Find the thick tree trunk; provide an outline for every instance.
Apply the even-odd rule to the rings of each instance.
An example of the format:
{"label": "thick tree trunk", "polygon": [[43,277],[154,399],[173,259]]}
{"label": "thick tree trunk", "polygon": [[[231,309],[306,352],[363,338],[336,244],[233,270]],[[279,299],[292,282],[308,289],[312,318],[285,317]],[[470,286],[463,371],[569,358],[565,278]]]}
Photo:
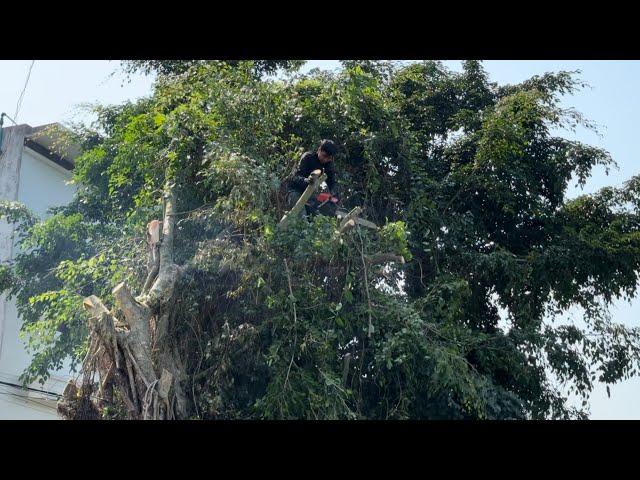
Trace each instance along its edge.
{"label": "thick tree trunk", "polygon": [[124,320],[120,323],[96,296],[87,297],[83,303],[90,316],[91,345],[83,370],[83,384],[81,388],[67,388],[59,405],[59,413],[68,418],[81,418],[86,409],[72,408],[82,398],[83,402],[90,393],[90,379],[97,370],[100,378],[100,392],[115,388],[126,405],[130,419],[186,419],[189,414],[189,406],[184,390],[185,373],[182,368],[181,360],[170,335],[170,317],[168,310],[181,269],[173,263],[177,188],[174,184],[168,183],[165,189],[165,213],[162,225],[162,237],[158,245],[152,241],[150,247],[149,273],[141,296],[135,298],[124,282],[112,289],[117,309],[122,315]]}

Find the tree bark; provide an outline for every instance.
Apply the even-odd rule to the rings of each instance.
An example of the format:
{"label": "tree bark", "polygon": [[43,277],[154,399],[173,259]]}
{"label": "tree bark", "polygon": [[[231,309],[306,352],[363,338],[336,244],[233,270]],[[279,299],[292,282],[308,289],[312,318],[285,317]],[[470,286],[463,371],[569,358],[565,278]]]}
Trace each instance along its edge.
{"label": "tree bark", "polygon": [[292,209],[287,213],[283,217],[279,223],[279,227],[285,229],[288,225],[289,220],[298,215],[308,200],[320,185],[326,178],[326,174],[316,175],[315,172],[311,174],[313,180],[307,187]]}
{"label": "tree bark", "polygon": [[[123,317],[123,322],[119,322],[111,311],[95,296],[88,297],[82,302],[90,317],[91,345],[85,365],[110,365],[111,368],[98,368],[100,391],[113,387],[117,389],[127,408],[129,418],[152,419],[184,419],[188,417],[189,407],[183,384],[186,377],[177,350],[169,333],[171,316],[167,313],[181,269],[174,262],[174,246],[177,188],[174,183],[167,183],[164,196],[165,212],[162,224],[162,237],[158,245],[150,243],[149,273],[141,296],[135,297],[125,283],[121,283],[112,290],[116,307]],[[58,411],[67,417],[79,418],[78,409],[70,408],[78,398],[78,387],[66,389]],[[95,371],[94,366],[92,371],[88,368],[83,371],[85,384]]]}

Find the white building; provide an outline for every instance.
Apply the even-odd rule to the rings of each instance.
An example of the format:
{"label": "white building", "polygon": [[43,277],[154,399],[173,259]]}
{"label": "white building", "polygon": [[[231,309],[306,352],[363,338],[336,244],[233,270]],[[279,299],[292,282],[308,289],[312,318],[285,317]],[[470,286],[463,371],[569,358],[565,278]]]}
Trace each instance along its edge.
{"label": "white building", "polygon": [[[43,219],[50,207],[66,204],[72,199],[75,188],[66,183],[70,178],[74,160],[79,152],[76,146],[59,146],[63,128],[58,123],[36,127],[19,125],[2,129],[0,151],[0,199],[20,202]],[[20,324],[14,299],[8,300],[3,294],[0,298],[0,419],[56,419],[56,395],[61,393],[70,375],[58,372],[44,386],[37,383],[22,389],[19,376],[30,362],[30,357],[19,337]],[[16,254],[14,226],[0,219],[0,262],[10,261]]]}

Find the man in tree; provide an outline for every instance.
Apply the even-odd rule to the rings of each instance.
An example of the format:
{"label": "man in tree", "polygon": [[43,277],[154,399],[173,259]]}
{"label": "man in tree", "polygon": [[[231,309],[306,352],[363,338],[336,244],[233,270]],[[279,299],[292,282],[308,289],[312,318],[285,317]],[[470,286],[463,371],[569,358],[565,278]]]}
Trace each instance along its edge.
{"label": "man in tree", "polygon": [[[0,291],[14,295],[33,361],[22,377],[26,384],[49,377],[70,355],[82,368],[82,381],[66,390],[60,411],[65,418],[193,419],[563,419],[588,417],[587,398],[598,382],[610,385],[635,376],[640,369],[640,329],[615,322],[609,311],[613,301],[637,295],[640,264],[640,175],[622,185],[568,199],[566,193],[574,177],[583,186],[596,166],[615,166],[607,151],[555,135],[567,120],[590,126],[557,103],[582,83],[568,72],[550,73],[504,87],[491,82],[477,61],[464,62],[462,72],[449,71],[437,62],[427,61],[373,73],[353,64],[338,72],[318,72],[282,84],[257,77],[253,61],[228,67],[206,62],[155,86],[153,96],[132,104],[96,108],[98,128],[78,131],[84,152],[74,167],[75,199],[41,222],[16,202],[0,202],[0,217],[11,222],[22,249],[11,264],[0,264]],[[315,143],[318,132],[335,131],[351,152],[367,152],[367,162],[346,162],[340,167],[349,178],[368,180],[355,185],[378,229],[360,229],[329,244],[335,222],[314,222],[292,236],[270,228],[283,214],[272,199],[274,178],[283,173],[280,156],[296,137],[307,146]],[[306,154],[285,182],[299,196],[314,168],[332,174],[325,141],[319,152]],[[581,308],[580,324],[553,321],[571,307]],[[509,329],[502,327],[497,304],[508,313]],[[392,256],[406,260],[401,268],[386,265]],[[219,232],[230,226],[236,241],[227,241]],[[153,218],[162,223],[162,244],[158,244],[159,225],[148,225]],[[347,112],[337,116],[317,115],[320,111]],[[573,394],[586,403],[574,408]]]}
{"label": "man in tree", "polygon": [[288,180],[288,187],[287,200],[289,208],[293,207],[307,187],[311,182],[311,173],[318,169],[327,175],[326,183],[330,193],[335,196],[335,170],[333,161],[337,150],[337,145],[331,140],[323,139],[315,153],[308,151],[303,154],[298,165]]}

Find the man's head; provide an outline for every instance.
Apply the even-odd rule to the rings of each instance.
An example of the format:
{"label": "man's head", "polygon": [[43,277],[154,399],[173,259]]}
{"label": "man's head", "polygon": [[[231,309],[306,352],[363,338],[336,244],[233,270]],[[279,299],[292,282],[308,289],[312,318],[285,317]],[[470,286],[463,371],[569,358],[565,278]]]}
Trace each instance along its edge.
{"label": "man's head", "polygon": [[317,152],[319,160],[323,164],[331,162],[333,160],[334,156],[337,152],[337,146],[332,140],[324,139],[320,143]]}

